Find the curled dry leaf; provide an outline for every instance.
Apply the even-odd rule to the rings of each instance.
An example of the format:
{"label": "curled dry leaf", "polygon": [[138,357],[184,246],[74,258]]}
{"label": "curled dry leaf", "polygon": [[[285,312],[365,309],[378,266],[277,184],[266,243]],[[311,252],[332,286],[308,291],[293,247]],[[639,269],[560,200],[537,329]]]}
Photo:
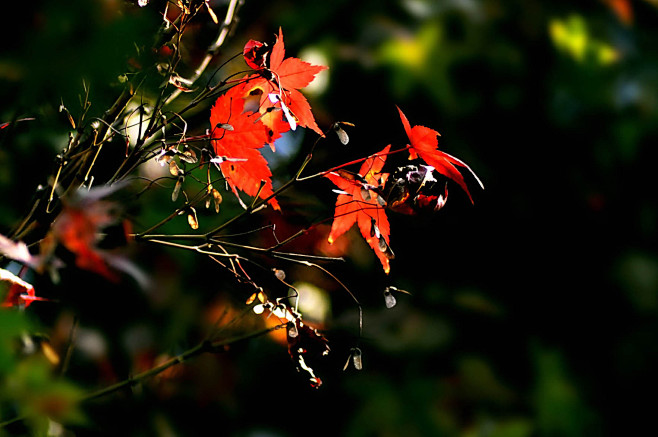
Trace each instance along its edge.
{"label": "curled dry leaf", "polygon": [[265,310],[269,310],[267,317],[274,316],[282,321],[286,321],[286,336],[289,355],[295,364],[297,371],[308,373],[310,386],[316,389],[322,385],[322,381],[315,373],[313,367],[316,360],[329,354],[330,350],[326,337],[316,329],[303,322],[301,313],[284,302],[278,299],[274,302],[268,300],[263,292],[259,291],[251,295],[246,304],[251,304],[257,300],[261,302],[253,307],[253,311],[257,314],[263,314]]}
{"label": "curled dry leaf", "polygon": [[[327,339],[315,329],[307,325],[302,320],[300,315],[289,322],[288,335],[287,336],[289,353],[298,370],[307,372],[309,376],[309,382],[312,388],[319,388],[322,384],[322,380],[316,375],[311,363],[318,358],[328,355],[330,351]],[[292,330],[290,325],[293,325]]]}

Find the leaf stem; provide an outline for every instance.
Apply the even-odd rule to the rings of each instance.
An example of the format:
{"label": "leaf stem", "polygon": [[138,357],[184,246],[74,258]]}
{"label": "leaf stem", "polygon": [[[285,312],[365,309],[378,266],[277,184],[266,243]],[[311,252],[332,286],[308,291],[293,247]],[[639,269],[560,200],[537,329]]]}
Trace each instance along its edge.
{"label": "leaf stem", "polygon": [[295,179],[298,181],[304,181],[318,177],[320,177],[345,167],[358,163],[362,162],[368,159],[382,156],[386,156],[406,151],[411,148],[408,144],[407,146],[401,149],[390,151],[384,154],[380,153],[375,153],[375,154],[353,160],[349,162],[342,164],[321,172],[315,173],[315,174]]}

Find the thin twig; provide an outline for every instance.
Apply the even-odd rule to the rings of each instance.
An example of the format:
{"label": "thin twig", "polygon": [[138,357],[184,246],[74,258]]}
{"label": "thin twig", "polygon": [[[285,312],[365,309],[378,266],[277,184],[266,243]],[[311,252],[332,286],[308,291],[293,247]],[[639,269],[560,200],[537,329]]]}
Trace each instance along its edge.
{"label": "thin twig", "polygon": [[[207,353],[217,353],[226,351],[227,348],[238,343],[262,336],[272,331],[280,329],[285,326],[285,322],[281,324],[227,339],[214,341],[203,341],[195,346],[159,365],[130,377],[130,378],[104,388],[94,391],[83,396],[76,401],[79,403],[84,403],[119,391],[125,388],[133,386],[140,383],[149,378],[155,376],[172,367],[183,363],[197,356]],[[0,422],[0,429],[15,423],[28,419],[30,415],[20,415],[2,422]]]}
{"label": "thin twig", "polygon": [[[229,33],[231,25],[234,21],[238,7],[242,4],[242,0],[231,0],[228,6],[225,18],[220,27],[218,35],[214,42],[209,46],[206,55],[191,77],[186,80],[187,83],[193,84],[200,78],[216,54],[219,49],[224,43]],[[182,91],[177,88],[165,100],[165,105],[170,103],[180,95]]]}

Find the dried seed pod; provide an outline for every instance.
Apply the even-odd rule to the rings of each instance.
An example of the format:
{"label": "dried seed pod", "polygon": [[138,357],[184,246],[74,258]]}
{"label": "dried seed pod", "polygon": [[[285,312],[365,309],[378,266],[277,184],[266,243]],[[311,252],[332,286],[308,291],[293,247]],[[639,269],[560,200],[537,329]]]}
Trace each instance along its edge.
{"label": "dried seed pod", "polygon": [[361,187],[360,192],[361,196],[364,201],[370,201],[371,199],[371,195],[369,190],[364,187]]}
{"label": "dried seed pod", "polygon": [[182,185],[184,181],[184,176],[180,175],[182,176],[179,176],[173,190],[171,198],[174,202],[176,201],[180,193]]}
{"label": "dried seed pod", "polygon": [[196,211],[193,207],[189,207],[187,213],[188,223],[193,230],[197,230],[199,226],[198,220],[197,216]]}
{"label": "dried seed pod", "polygon": [[272,270],[276,278],[280,280],[281,281],[285,280],[286,274],[284,273],[286,272],[280,269],[274,268]]}
{"label": "dried seed pod", "polygon": [[264,293],[261,288],[261,291],[254,293],[247,299],[246,304],[246,305],[250,305],[252,303],[258,298],[259,302],[264,303],[268,300],[267,299]]}
{"label": "dried seed pod", "polygon": [[385,304],[388,309],[393,308],[396,304],[397,303],[396,299],[391,292],[391,289],[387,286],[384,291],[384,294]]}
{"label": "dried seed pod", "polygon": [[245,303],[247,305],[249,305],[254,302],[257,296],[257,293],[253,293],[247,300]]}
{"label": "dried seed pod", "polygon": [[197,162],[198,160],[196,154],[193,149],[192,149],[186,144],[185,143],[183,152],[179,152],[179,157],[182,161],[193,164]]}
{"label": "dried seed pod", "polygon": [[349,142],[349,137],[347,133],[342,129],[338,123],[337,123],[335,124],[334,125],[334,130],[339,140],[343,145],[347,145]]}
{"label": "dried seed pod", "polygon": [[60,357],[55,350],[48,340],[42,340],[40,344],[42,352],[46,358],[53,366],[57,366],[61,361]]}
{"label": "dried seed pod", "polygon": [[214,200],[215,208],[216,213],[219,213],[219,208],[222,201],[223,200],[221,195],[218,190],[213,188],[212,191],[212,195]]}
{"label": "dried seed pod", "polygon": [[394,286],[387,286],[384,290],[383,294],[384,294],[385,303],[387,308],[393,308],[397,304],[397,300],[393,294],[394,292],[399,293],[403,293],[408,295],[412,294],[408,291],[398,288]]}
{"label": "dried seed pod", "polygon": [[389,260],[391,260],[395,258],[394,254],[392,250],[386,241],[383,235],[381,235],[380,234],[378,244],[379,242],[379,248]]}
{"label": "dried seed pod", "polygon": [[362,370],[363,366],[362,365],[362,355],[361,351],[358,347],[352,349],[352,358],[353,364],[356,370]]}
{"label": "dried seed pod", "polygon": [[213,187],[211,183],[209,182],[206,187],[207,191],[205,201],[205,208],[208,209],[212,200],[212,195],[211,197]]}
{"label": "dried seed pod", "polygon": [[334,131],[336,134],[339,140],[343,145],[347,145],[349,142],[349,137],[347,133],[341,126],[341,125],[345,125],[353,127],[355,125],[354,124],[347,122],[336,122],[333,126]]}
{"label": "dried seed pod", "polygon": [[293,338],[294,338],[298,337],[299,333],[299,332],[295,323],[293,322],[289,322],[287,326],[287,333],[288,337]]}
{"label": "dried seed pod", "polygon": [[362,370],[362,355],[361,350],[357,347],[350,349],[350,354],[343,368],[343,372],[348,368],[351,361],[356,370]]}
{"label": "dried seed pod", "polygon": [[155,161],[161,165],[162,167],[166,164],[168,165],[173,158],[175,154],[175,151],[171,147],[167,148],[163,147],[156,157],[155,156]]}
{"label": "dried seed pod", "polygon": [[[379,229],[377,225],[376,224],[376,220],[373,218],[371,218],[371,226],[370,235],[371,237],[375,237],[379,239],[381,238],[381,234]],[[381,247],[381,242],[380,244],[380,249]]]}
{"label": "dried seed pod", "polygon": [[169,170],[171,175],[177,177],[184,173],[181,169],[180,169],[175,160],[171,160],[170,162],[169,160]]}
{"label": "dried seed pod", "polygon": [[215,127],[229,131],[233,131],[234,129],[235,128],[231,125],[227,123],[218,123]]}
{"label": "dried seed pod", "polygon": [[281,97],[280,94],[270,93],[268,96],[270,100],[273,104],[279,103],[284,114],[284,116],[290,127],[292,131],[296,130],[299,120],[298,118],[292,111],[288,106],[286,106]]}

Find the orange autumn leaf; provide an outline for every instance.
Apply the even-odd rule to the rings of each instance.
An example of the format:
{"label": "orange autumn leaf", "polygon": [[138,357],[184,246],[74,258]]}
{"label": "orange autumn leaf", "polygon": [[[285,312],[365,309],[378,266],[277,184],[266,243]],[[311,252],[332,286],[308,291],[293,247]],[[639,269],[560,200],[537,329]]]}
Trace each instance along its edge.
{"label": "orange autumn leaf", "polygon": [[131,226],[127,220],[121,218],[121,207],[119,203],[105,198],[125,186],[127,183],[117,183],[113,185],[98,186],[90,189],[79,189],[62,199],[62,209],[60,213],[55,219],[50,230],[41,243],[41,256],[47,259],[53,256],[57,245],[61,245],[75,256],[75,263],[77,267],[102,275],[107,279],[115,282],[120,280],[119,272],[126,273],[143,286],[147,286],[148,280],[138,267],[122,254],[112,249],[104,249],[98,246],[106,236],[105,231],[111,227],[119,226],[123,233],[120,243],[122,245],[130,241]]}
{"label": "orange autumn leaf", "polygon": [[239,91],[244,101],[244,111],[256,112],[260,113],[259,120],[267,129],[268,140],[267,141],[272,151],[275,152],[275,141],[284,133],[289,131],[291,127],[280,107],[272,106],[265,106],[261,104],[261,99],[265,92],[260,86],[254,86],[250,82],[246,82]]}
{"label": "orange autumn leaf", "polygon": [[630,0],[603,0],[603,1],[624,25],[629,26],[633,24],[634,18],[633,6],[631,4]]}
{"label": "orange autumn leaf", "polygon": [[103,201],[81,202],[66,202],[62,211],[53,224],[51,231],[51,236],[68,250],[76,256],[76,265],[80,268],[97,273],[113,281],[118,279],[116,273],[110,269],[103,255],[96,246],[99,236],[99,230],[114,220],[111,211],[114,206],[109,202]]}
{"label": "orange autumn leaf", "polygon": [[[252,67],[258,67],[259,73],[248,77],[251,88],[259,88],[263,90],[260,103],[262,107],[269,107],[273,103],[281,109],[293,130],[297,125],[309,128],[322,136],[322,132],[319,128],[312,113],[309,103],[299,90],[310,84],[318,73],[328,68],[327,67],[314,65],[294,57],[285,58],[285,46],[282,32],[279,28],[279,34],[275,43],[269,53],[264,53],[263,48],[267,45],[254,41],[249,41],[245,47],[244,52],[246,62]],[[281,101],[268,103],[271,95],[278,95]]]}
{"label": "orange autumn leaf", "polygon": [[[273,195],[272,175],[267,162],[259,150],[268,143],[268,130],[259,119],[259,113],[245,110],[245,102],[243,98],[244,90],[243,86],[239,85],[218,98],[211,110],[210,120],[212,132],[211,138],[213,147],[218,159],[218,164],[230,187],[239,198],[237,190],[241,190],[250,196],[258,196],[263,199]],[[279,204],[275,198],[271,198],[268,202],[274,209],[279,210]]]}
{"label": "orange autumn leaf", "polygon": [[370,157],[364,161],[358,174],[352,179],[344,172],[331,172],[324,175],[329,179],[341,190],[336,202],[334,218],[328,240],[330,244],[356,224],[365,240],[379,258],[384,270],[388,274],[390,270],[390,260],[392,256],[389,245],[390,226],[384,208],[385,203],[374,189],[383,185],[388,175],[381,172],[391,145],[388,145],[380,152]]}
{"label": "orange autumn leaf", "polygon": [[399,113],[405,130],[410,142],[410,155],[409,159],[415,159],[419,158],[438,172],[458,183],[461,188],[465,191],[472,203],[473,199],[469,191],[463,176],[455,165],[463,167],[470,171],[482,188],[483,184],[467,164],[457,158],[438,150],[438,137],[440,134],[436,131],[427,127],[418,125],[411,127],[407,118],[398,106]]}

